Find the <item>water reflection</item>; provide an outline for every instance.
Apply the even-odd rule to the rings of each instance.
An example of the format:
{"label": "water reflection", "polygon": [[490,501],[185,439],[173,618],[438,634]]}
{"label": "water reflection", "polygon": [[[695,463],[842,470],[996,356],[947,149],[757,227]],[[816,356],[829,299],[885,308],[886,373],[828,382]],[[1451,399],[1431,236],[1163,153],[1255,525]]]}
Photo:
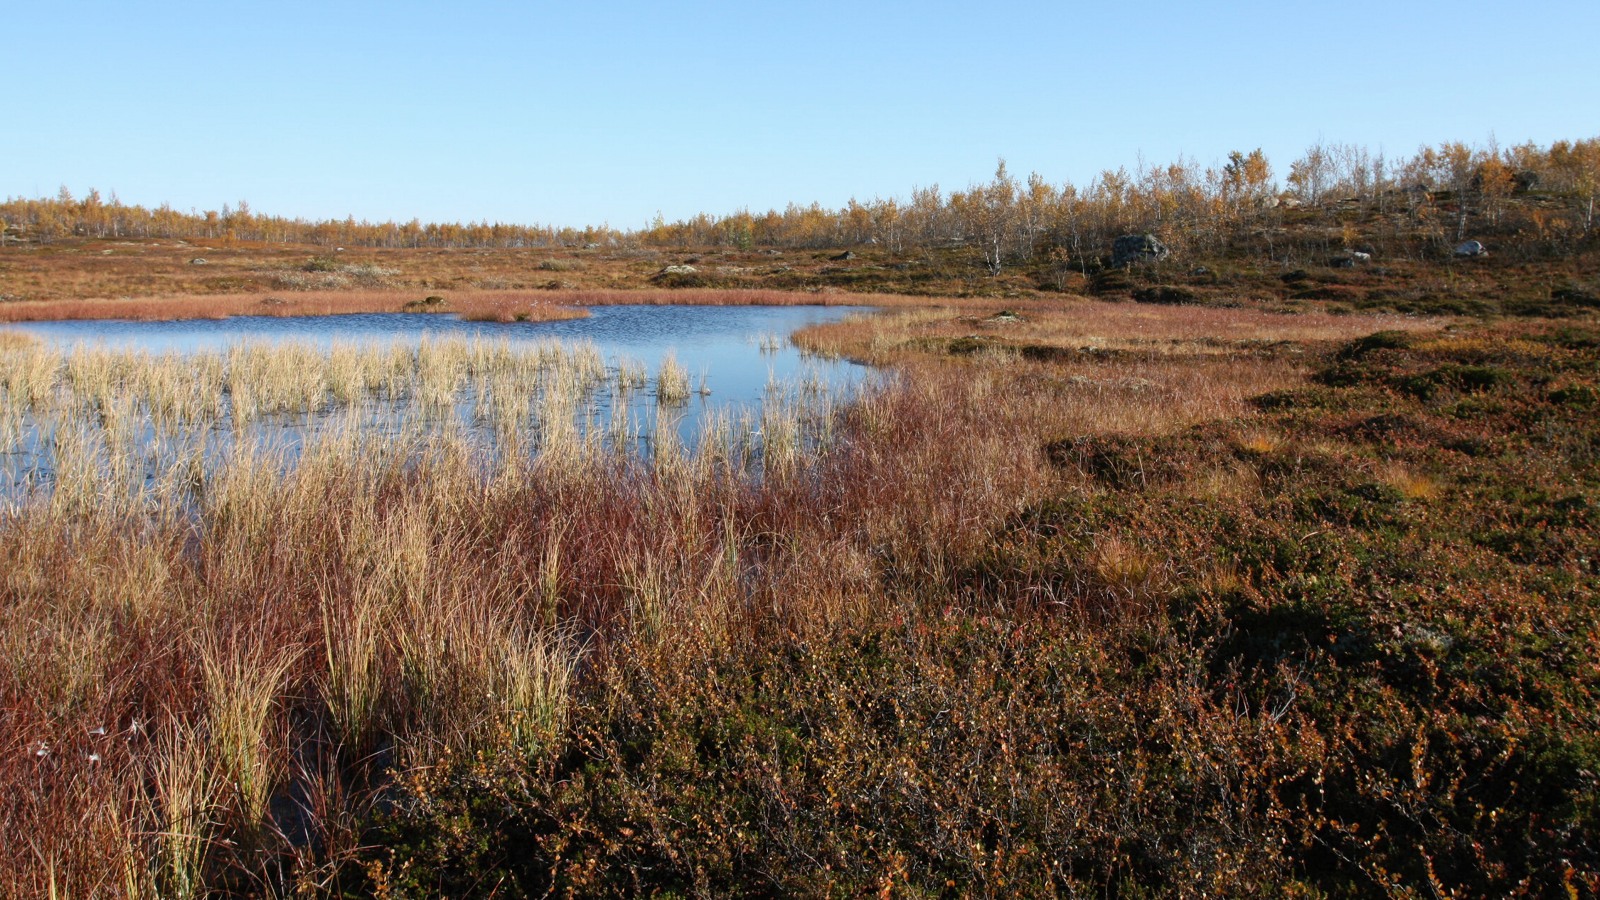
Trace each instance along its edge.
{"label": "water reflection", "polygon": [[803,357],[780,336],[807,324],[838,319],[851,311],[835,307],[631,307],[596,307],[593,318],[549,323],[474,323],[433,315],[368,315],[297,318],[252,317],[200,322],[34,322],[17,328],[42,338],[41,346],[0,353],[0,483],[10,499],[37,489],[148,491],[152,485],[194,483],[243,453],[271,455],[289,465],[311,446],[357,441],[454,442],[491,462],[514,456],[549,460],[576,453],[675,455],[710,439],[717,454],[747,471],[826,438],[834,401],[859,383],[866,371],[850,363]]}

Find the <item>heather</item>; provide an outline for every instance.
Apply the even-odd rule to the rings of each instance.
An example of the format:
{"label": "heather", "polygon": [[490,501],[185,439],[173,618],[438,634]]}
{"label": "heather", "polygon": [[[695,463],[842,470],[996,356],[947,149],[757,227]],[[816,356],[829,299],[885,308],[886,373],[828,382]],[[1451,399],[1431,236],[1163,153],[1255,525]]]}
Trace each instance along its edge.
{"label": "heather", "polygon": [[[289,463],[242,442],[214,467],[186,463],[111,491],[84,466],[107,457],[105,412],[161,396],[124,360],[50,369],[37,344],[6,342],[8,402],[77,411],[54,445],[70,462],[51,489],[9,505],[0,537],[7,614],[5,864],[10,893],[197,895],[216,892],[514,896],[571,893],[1388,893],[1418,890],[1535,894],[1595,887],[1594,376],[1593,326],[1471,325],[1230,312],[1196,326],[1180,310],[1091,305],[1059,319],[976,307],[822,325],[796,341],[893,365],[895,377],[837,411],[780,401],[763,413],[759,447],[729,437],[640,455],[528,420],[523,451],[493,455],[424,415],[397,436],[335,427]],[[418,400],[450,354],[391,376]],[[76,385],[147,386],[131,399],[74,401]],[[559,354],[546,360],[552,385],[583,370]],[[484,375],[516,361],[480,351]]]}

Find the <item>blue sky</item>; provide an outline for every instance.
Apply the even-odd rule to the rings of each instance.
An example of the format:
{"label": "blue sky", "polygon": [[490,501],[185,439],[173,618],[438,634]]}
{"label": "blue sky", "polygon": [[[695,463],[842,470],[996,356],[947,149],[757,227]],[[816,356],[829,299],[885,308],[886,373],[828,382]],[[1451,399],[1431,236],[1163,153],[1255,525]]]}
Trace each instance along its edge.
{"label": "blue sky", "polygon": [[642,226],[659,211],[668,219],[817,201],[829,207],[937,184],[948,190],[987,180],[1002,155],[1014,173],[1085,183],[1102,169],[1185,156],[1210,165],[1232,149],[1264,148],[1280,176],[1313,141],[1358,143],[1399,156],[1442,140],[1536,142],[1600,135],[1600,2],[1279,4],[934,2],[768,4],[736,3],[93,3],[10,3],[0,14],[7,78],[0,95],[0,196],[52,196],[63,183],[79,195],[92,186],[129,202],[209,210],[244,199],[258,212],[292,216]]}

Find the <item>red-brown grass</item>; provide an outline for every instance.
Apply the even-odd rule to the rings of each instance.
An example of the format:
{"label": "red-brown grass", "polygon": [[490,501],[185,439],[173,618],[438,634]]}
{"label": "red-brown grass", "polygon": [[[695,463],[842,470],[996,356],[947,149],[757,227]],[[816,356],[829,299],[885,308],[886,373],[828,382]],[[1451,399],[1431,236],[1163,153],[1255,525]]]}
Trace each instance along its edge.
{"label": "red-brown grass", "polygon": [[[473,893],[488,876],[529,893],[684,889],[720,892],[1105,893],[1132,887],[1225,894],[1357,890],[1436,876],[1443,893],[1501,893],[1527,883],[1588,889],[1598,881],[1581,799],[1592,782],[1593,678],[1567,664],[1593,643],[1592,519],[1583,476],[1593,451],[1593,334],[1385,337],[1334,350],[1321,344],[1407,322],[1079,303],[999,318],[983,306],[872,318],[813,331],[827,349],[896,360],[896,369],[787,462],[746,469],[706,455],[652,461],[581,451],[491,463],[449,439],[333,447],[287,472],[247,461],[201,485],[196,518],[102,502],[23,506],[0,521],[0,637],[0,893],[180,893],[185,871],[216,892]],[[195,796],[206,814],[183,831],[169,820]],[[227,685],[265,672],[244,700]],[[254,759],[262,781],[226,777]],[[210,748],[216,733],[232,735],[230,757]],[[509,701],[519,687],[555,705]]]}
{"label": "red-brown grass", "polygon": [[804,292],[764,289],[709,289],[683,288],[668,290],[585,290],[552,292],[552,297],[567,305],[590,306],[639,304],[650,305],[695,305],[718,306],[773,305],[782,306],[807,305],[889,307],[916,307],[939,306],[959,302],[952,299],[888,294],[829,291]]}
{"label": "red-brown grass", "polygon": [[[489,321],[544,321],[583,317],[585,306],[634,304],[738,306],[755,305],[801,305],[893,307],[924,307],[956,302],[896,295],[794,292],[771,290],[649,290],[577,291],[469,290],[426,291],[370,289],[341,291],[285,291],[269,293],[214,294],[107,299],[20,301],[0,304],[0,321],[101,319],[171,320],[252,315],[305,316],[426,310],[458,313],[465,319]],[[428,296],[444,297],[443,303],[423,305]]]}
{"label": "red-brown grass", "polygon": [[[583,311],[559,302],[548,293],[532,291],[411,291],[384,289],[378,290],[288,292],[47,301],[24,301],[0,304],[0,321],[27,321],[81,319],[124,319],[159,320],[209,318],[252,315],[279,316],[307,316],[408,311],[407,305],[432,311],[459,313],[466,318],[496,321],[538,321],[583,317]],[[443,296],[443,304],[421,306],[428,296]]]}
{"label": "red-brown grass", "polygon": [[1096,354],[1233,355],[1243,351],[1258,352],[1312,342],[1345,341],[1380,330],[1418,331],[1438,329],[1444,320],[1386,315],[1334,315],[1322,312],[1281,313],[1264,310],[1157,306],[1074,299],[1003,306],[995,301],[958,300],[945,309],[916,309],[877,318],[855,317],[808,327],[794,336],[796,343],[812,352],[848,356],[884,363],[941,350],[958,355],[999,352],[1059,360]]}

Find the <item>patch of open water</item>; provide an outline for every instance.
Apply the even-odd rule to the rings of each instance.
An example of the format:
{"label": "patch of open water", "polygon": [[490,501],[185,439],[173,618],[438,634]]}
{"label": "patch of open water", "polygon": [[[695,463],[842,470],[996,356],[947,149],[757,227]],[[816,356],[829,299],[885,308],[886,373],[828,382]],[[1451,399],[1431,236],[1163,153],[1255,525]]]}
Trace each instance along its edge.
{"label": "patch of open water", "polygon": [[[292,345],[333,353],[338,348],[385,346],[412,349],[421,368],[424,347],[460,341],[530,352],[558,345],[568,352],[598,354],[606,374],[578,385],[569,417],[580,431],[606,429],[607,441],[649,453],[663,425],[676,431],[678,440],[692,447],[708,421],[717,417],[739,429],[751,450],[759,455],[764,406],[822,402],[823,408],[856,389],[871,371],[858,364],[803,355],[786,338],[807,325],[836,321],[867,308],[807,306],[678,306],[630,305],[593,307],[589,318],[547,322],[511,323],[472,322],[441,314],[365,314],[311,317],[239,317],[217,320],[149,321],[106,320],[19,323],[9,328],[35,335],[67,356],[95,350],[195,359],[229,357],[241,346]],[[349,423],[349,407],[356,406],[364,432],[398,434],[417,424],[420,394],[412,389],[376,391],[357,402],[234,421],[231,396],[207,431],[205,456],[217,459],[245,438],[297,456],[301,446],[335,422]],[[20,416],[5,447],[0,447],[0,477],[12,490],[53,480],[63,416]],[[457,385],[443,417],[491,449],[503,442],[505,417],[497,425],[485,411],[493,405],[492,391],[469,380]],[[171,437],[152,418],[133,423],[132,443],[142,447],[147,477],[152,478],[181,451],[165,448]],[[663,404],[656,395],[654,380],[669,356],[689,375],[689,393],[683,400]],[[540,407],[550,389],[542,387],[516,401],[535,410],[527,419],[531,448],[539,447]],[[72,407],[106,428],[106,401],[78,396]],[[651,382],[646,388],[618,386],[623,372],[646,373]]]}
{"label": "patch of open water", "polygon": [[396,313],[293,317],[248,316],[223,319],[162,321],[86,320],[17,323],[7,328],[29,333],[64,349],[79,345],[144,351],[148,353],[218,351],[242,342],[306,342],[326,348],[336,344],[418,344],[424,340],[454,337],[519,343],[593,341],[611,366],[620,358],[640,362],[653,374],[669,351],[689,372],[698,390],[701,374],[710,390],[706,403],[722,405],[761,401],[769,381],[785,382],[812,376],[832,386],[849,386],[867,372],[857,364],[802,356],[786,339],[790,333],[810,325],[836,321],[869,308],[836,306],[702,306],[620,305],[592,307],[588,318],[546,322],[497,323],[464,321],[448,314]]}

